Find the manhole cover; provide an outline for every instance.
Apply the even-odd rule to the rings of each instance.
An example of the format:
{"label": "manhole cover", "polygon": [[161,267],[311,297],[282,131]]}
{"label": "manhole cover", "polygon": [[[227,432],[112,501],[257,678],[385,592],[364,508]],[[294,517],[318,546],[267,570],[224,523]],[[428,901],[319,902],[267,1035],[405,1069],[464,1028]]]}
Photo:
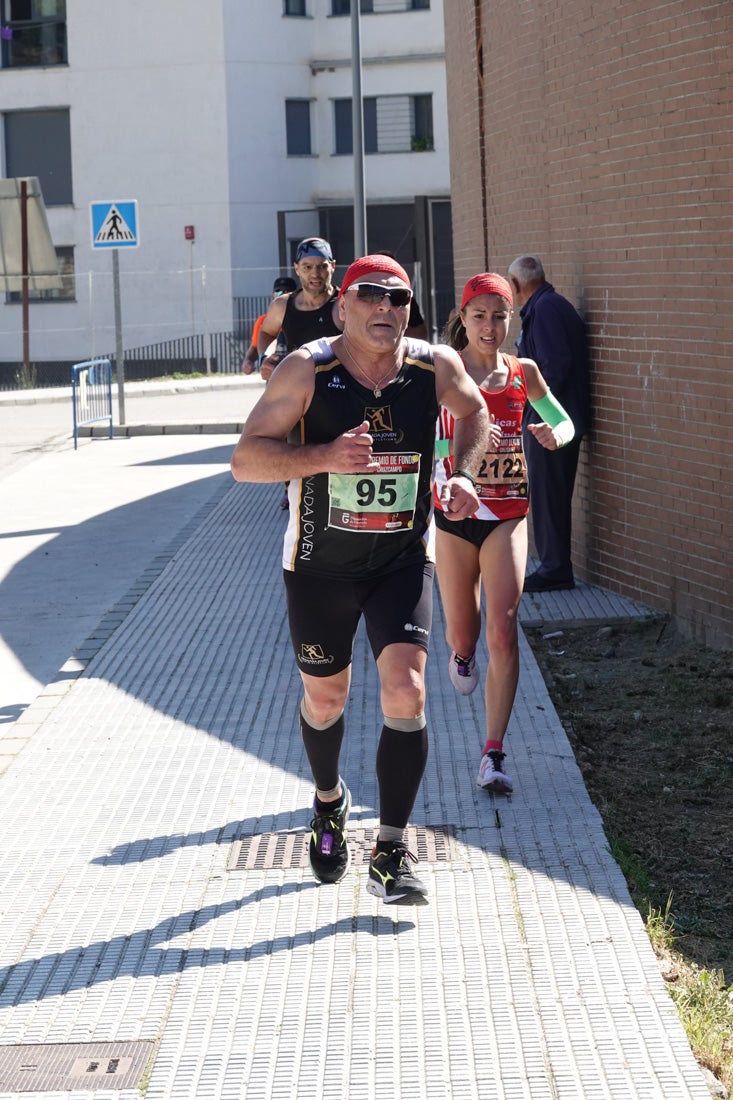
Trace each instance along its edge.
{"label": "manhole cover", "polygon": [[[233,843],[227,866],[228,870],[263,870],[308,867],[308,846],[311,833],[301,830],[295,831],[272,832],[242,837]],[[431,827],[409,826],[407,832],[407,846],[422,863],[446,862],[452,858],[450,842],[455,830],[453,824]],[[347,836],[351,850],[353,864],[357,865],[367,863],[378,832],[377,827],[347,827]]]}
{"label": "manhole cover", "polygon": [[118,1090],[135,1088],[141,1079],[153,1049],[152,1041],[61,1044],[25,1044],[0,1047],[0,1091],[16,1093],[108,1089]]}

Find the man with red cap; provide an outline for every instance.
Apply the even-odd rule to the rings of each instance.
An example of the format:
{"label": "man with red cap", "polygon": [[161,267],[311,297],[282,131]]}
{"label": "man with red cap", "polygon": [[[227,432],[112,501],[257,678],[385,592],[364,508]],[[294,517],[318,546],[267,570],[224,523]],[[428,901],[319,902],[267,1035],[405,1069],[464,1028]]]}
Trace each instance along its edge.
{"label": "man with red cap", "polygon": [[427,760],[428,736],[424,713],[426,659],[432,619],[432,477],[436,421],[441,404],[454,415],[454,471],[440,492],[444,515],[460,522],[479,506],[473,481],[488,444],[488,416],[483,399],[453,349],[404,338],[412,293],[408,275],[394,258],[375,254],[355,260],[347,271],[337,299],[343,334],[317,340],[287,355],[246,422],[232,459],[233,476],[240,481],[266,482],[289,481],[290,518],[284,541],[283,566],[291,638],[304,689],[300,710],[300,730],[316,786],[309,853],[313,873],[320,882],[338,882],[347,872],[351,859],[345,829],[352,797],[338,770],[354,638],[362,615],[380,679],[383,718],[376,758],[380,819],[378,839],[371,856],[367,889],[387,902],[423,899],[427,888],[409,867],[414,858],[405,845],[406,830]]}

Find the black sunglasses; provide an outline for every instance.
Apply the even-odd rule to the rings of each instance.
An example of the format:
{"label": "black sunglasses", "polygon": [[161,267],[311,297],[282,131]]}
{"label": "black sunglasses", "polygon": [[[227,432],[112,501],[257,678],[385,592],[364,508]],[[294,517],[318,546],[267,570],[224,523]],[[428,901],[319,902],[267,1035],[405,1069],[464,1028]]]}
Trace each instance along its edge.
{"label": "black sunglasses", "polygon": [[388,296],[392,305],[398,307],[408,306],[412,298],[412,290],[403,287],[391,288],[383,285],[366,282],[352,284],[348,289],[356,289],[357,297],[373,305],[381,303],[384,297]]}

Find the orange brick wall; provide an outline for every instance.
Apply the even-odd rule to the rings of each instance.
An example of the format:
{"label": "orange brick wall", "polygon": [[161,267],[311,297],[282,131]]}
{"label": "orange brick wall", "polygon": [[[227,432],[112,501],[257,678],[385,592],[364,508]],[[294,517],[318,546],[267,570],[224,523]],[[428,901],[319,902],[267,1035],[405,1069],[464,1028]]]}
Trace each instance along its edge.
{"label": "orange brick wall", "polygon": [[574,559],[579,576],[674,615],[682,628],[705,643],[733,648],[733,592],[731,542],[733,457],[733,4],[667,0],[590,4],[585,0],[453,0],[445,7],[456,285],[481,269],[505,271],[514,256],[527,251],[541,255],[550,281],[575,304],[588,323],[593,354],[594,432],[584,443],[575,497]]}

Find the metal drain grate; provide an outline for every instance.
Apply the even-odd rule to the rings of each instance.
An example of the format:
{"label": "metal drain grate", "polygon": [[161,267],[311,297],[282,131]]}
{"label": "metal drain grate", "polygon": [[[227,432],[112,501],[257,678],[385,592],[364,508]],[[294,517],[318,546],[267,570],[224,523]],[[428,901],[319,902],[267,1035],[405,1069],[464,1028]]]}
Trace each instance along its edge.
{"label": "metal drain grate", "polygon": [[[227,866],[229,871],[284,869],[304,867],[308,866],[308,846],[311,833],[299,830],[284,832],[272,832],[243,837],[233,843]],[[407,846],[422,863],[446,862],[452,859],[451,842],[456,829],[452,824],[432,827],[408,826],[407,835]],[[357,865],[367,863],[378,832],[377,827],[348,827],[347,832],[352,854],[352,862]]]}
{"label": "metal drain grate", "polygon": [[118,1090],[135,1088],[140,1082],[153,1049],[152,1041],[60,1044],[26,1044],[0,1047],[0,1092],[37,1092],[108,1089]]}

